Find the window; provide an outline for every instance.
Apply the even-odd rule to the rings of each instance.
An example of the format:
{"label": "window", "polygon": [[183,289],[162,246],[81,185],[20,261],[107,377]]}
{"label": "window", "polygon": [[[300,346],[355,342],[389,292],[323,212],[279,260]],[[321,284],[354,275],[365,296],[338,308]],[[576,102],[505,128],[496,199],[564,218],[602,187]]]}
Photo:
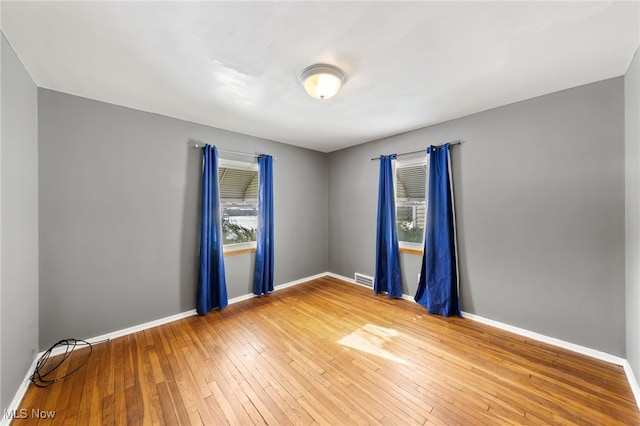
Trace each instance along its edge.
{"label": "window", "polygon": [[222,218],[223,244],[226,248],[243,248],[254,247],[257,236],[258,220],[258,173],[257,164],[220,159],[218,170],[218,178],[220,190],[220,203]]}
{"label": "window", "polygon": [[396,199],[396,222],[399,242],[401,247],[422,249],[426,216],[426,199],[428,176],[428,156],[416,159],[397,160],[395,169]]}

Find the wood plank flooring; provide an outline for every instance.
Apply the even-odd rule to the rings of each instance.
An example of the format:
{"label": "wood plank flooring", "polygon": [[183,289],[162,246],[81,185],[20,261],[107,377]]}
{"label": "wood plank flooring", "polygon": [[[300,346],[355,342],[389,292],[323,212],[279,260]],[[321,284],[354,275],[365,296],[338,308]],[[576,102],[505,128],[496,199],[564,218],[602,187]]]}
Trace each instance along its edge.
{"label": "wood plank flooring", "polygon": [[[15,419],[13,425],[172,425],[331,424],[335,425],[388,424],[485,425],[489,424],[620,425],[640,425],[640,416],[622,368],[464,319],[433,316],[416,303],[374,295],[371,290],[326,277],[226,307],[202,317],[195,316],[96,345],[87,365],[71,376],[45,390],[30,386],[20,407],[28,411],[27,419]],[[54,419],[31,419],[31,409],[56,410]],[[80,362],[88,349],[75,351],[65,369],[70,371]]]}

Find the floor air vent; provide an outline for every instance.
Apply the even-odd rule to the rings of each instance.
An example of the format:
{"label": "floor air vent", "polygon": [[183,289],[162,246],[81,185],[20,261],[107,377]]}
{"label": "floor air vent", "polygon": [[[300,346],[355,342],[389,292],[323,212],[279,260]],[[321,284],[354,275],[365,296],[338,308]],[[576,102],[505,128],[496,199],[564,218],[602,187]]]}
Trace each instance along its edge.
{"label": "floor air vent", "polygon": [[374,278],[363,274],[357,273],[356,272],[354,278],[356,283],[370,288],[373,288],[374,280]]}

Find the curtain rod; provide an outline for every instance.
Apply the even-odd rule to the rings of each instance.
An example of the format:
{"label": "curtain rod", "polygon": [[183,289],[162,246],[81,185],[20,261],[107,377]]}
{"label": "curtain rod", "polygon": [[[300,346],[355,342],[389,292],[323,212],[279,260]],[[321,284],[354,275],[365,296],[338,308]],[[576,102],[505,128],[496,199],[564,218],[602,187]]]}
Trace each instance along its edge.
{"label": "curtain rod", "polygon": [[[217,151],[236,155],[247,156],[255,158],[261,157],[260,156],[264,154],[254,154],[237,151],[229,150],[218,148],[216,147]],[[204,145],[198,143],[193,145],[194,148],[204,148]],[[277,157],[273,157],[274,160],[277,160]]]}
{"label": "curtain rod", "polygon": [[[426,149],[422,149],[422,150],[415,151],[398,154],[395,155],[397,156],[402,156],[414,154],[421,153],[426,151]],[[448,143],[451,145],[456,145],[460,144],[464,142],[463,140],[455,140]],[[372,161],[381,159],[379,157],[375,157],[370,159],[372,160]],[[444,144],[442,145],[436,145],[436,147],[443,146]]]}

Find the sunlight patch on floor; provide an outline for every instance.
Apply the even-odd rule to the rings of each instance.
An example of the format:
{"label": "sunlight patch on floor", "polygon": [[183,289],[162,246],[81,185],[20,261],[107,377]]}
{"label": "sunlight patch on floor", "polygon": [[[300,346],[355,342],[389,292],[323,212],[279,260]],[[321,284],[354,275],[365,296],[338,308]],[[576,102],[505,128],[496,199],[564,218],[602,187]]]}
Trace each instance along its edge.
{"label": "sunlight patch on floor", "polygon": [[397,330],[385,328],[371,324],[367,324],[338,341],[338,343],[344,346],[371,354],[380,357],[406,365],[409,365],[409,362],[393,354],[384,348],[386,344],[390,343],[394,337],[398,337],[399,333]]}

